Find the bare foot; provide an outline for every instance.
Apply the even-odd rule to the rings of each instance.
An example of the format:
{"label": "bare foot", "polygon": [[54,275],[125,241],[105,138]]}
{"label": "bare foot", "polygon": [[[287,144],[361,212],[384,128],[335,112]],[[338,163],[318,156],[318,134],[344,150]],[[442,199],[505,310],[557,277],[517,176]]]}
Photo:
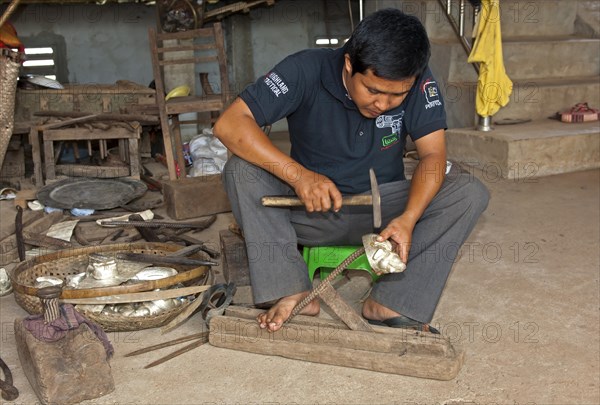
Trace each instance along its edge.
{"label": "bare foot", "polygon": [[369,297],[363,304],[362,312],[362,316],[367,319],[372,320],[381,321],[402,315],[378,303]]}
{"label": "bare foot", "polygon": [[[289,318],[294,307],[304,299],[311,291],[306,291],[279,299],[276,304],[271,307],[268,311],[260,314],[257,318],[260,328],[264,329],[266,328],[271,332],[279,330],[285,321]],[[300,314],[312,316],[318,315],[320,310],[320,305],[318,299],[315,299],[300,311]]]}

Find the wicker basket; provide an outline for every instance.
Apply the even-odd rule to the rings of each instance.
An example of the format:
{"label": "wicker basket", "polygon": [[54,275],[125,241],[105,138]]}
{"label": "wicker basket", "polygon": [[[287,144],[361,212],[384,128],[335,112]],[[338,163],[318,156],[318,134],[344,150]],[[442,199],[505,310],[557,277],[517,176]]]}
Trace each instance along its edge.
{"label": "wicker basket", "polygon": [[23,55],[3,49],[0,55],[0,122],[2,123],[0,126],[0,168],[4,161],[4,159],[12,134],[14,126],[14,120],[15,98],[18,74],[20,66],[20,60]]}
{"label": "wicker basket", "polygon": [[[135,243],[131,244],[116,244],[63,250],[53,253],[33,258],[20,263],[11,271],[10,276],[16,302],[29,313],[34,314],[42,313],[42,307],[35,288],[36,278],[42,276],[51,276],[60,278],[66,281],[67,276],[74,275],[81,272],[87,265],[90,254],[95,253],[113,254],[122,253],[142,253],[163,256],[181,249],[181,246],[161,243]],[[101,325],[105,331],[130,331],[163,326],[187,307],[188,303],[162,312],[158,314],[144,317],[134,317],[115,314],[93,313],[86,311],[82,311],[83,315]],[[208,267],[203,267],[202,276],[194,281],[194,285],[206,280],[209,274]],[[89,288],[91,289],[69,290],[64,291],[93,292],[98,292],[99,288]],[[179,273],[190,269],[175,265],[173,266]],[[206,258],[200,253],[190,257],[205,260]]]}

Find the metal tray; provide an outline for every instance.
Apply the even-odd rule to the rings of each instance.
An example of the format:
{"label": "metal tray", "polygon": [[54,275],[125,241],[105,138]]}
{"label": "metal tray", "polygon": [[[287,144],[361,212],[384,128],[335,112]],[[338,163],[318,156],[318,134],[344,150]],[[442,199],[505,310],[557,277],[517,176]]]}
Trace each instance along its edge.
{"label": "metal tray", "polygon": [[61,209],[84,208],[97,210],[110,209],[122,206],[135,199],[143,195],[147,189],[146,184],[138,180],[127,178],[106,179],[90,178],[70,178],[44,186],[38,191],[37,196],[38,200],[47,206]]}

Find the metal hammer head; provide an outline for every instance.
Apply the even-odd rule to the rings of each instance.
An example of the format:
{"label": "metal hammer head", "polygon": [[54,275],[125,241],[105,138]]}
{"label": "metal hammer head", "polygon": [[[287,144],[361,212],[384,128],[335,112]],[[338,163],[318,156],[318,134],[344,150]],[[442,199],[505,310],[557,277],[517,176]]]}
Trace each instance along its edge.
{"label": "metal hammer head", "polygon": [[373,213],[374,227],[377,231],[382,225],[381,199],[377,180],[373,168],[370,168],[369,171],[372,199]]}

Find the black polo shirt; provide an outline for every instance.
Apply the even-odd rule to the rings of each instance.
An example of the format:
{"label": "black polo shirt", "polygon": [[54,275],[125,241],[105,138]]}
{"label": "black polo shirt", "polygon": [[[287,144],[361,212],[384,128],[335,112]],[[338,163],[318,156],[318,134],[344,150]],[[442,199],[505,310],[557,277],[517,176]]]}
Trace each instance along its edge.
{"label": "black polo shirt", "polygon": [[291,146],[291,157],[307,168],[331,178],[343,194],[353,194],[368,191],[370,187],[368,171],[373,166],[380,184],[404,179],[403,151],[407,134],[416,140],[437,130],[446,128],[446,119],[443,101],[436,82],[429,68],[418,79],[401,105],[373,119],[362,116],[354,103],[348,96],[342,81],[342,73],[345,49],[310,49],[291,55],[278,64],[269,72],[239,94],[249,107],[259,126],[270,124],[287,117]]}

